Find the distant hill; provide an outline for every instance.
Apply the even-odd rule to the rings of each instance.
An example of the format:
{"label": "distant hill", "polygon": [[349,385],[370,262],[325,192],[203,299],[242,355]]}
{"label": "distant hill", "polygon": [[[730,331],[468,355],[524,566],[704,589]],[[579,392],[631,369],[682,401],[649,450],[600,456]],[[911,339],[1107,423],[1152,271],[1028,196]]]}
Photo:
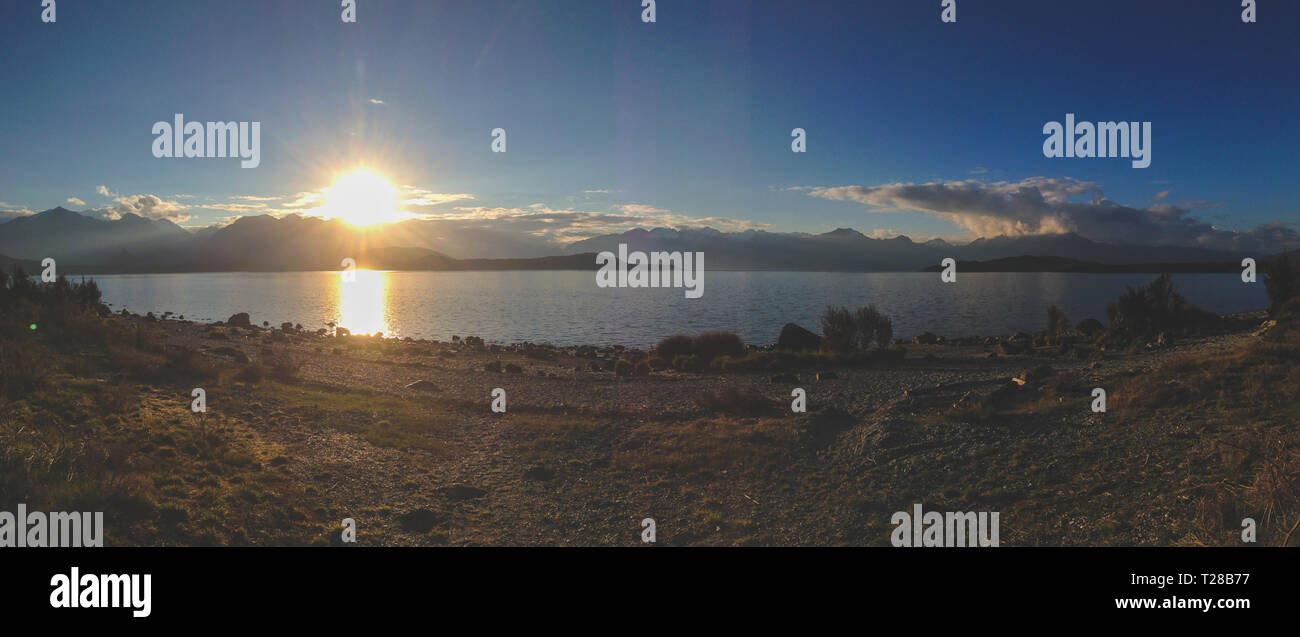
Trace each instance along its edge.
{"label": "distant hill", "polygon": [[[60,208],[0,223],[0,254],[38,262],[47,256],[56,258],[62,267],[73,263],[82,272],[296,271],[340,269],[343,258],[354,258],[362,268],[421,270],[596,269],[595,252],[616,252],[621,242],[634,251],[705,252],[705,269],[796,271],[915,271],[934,266],[947,256],[962,262],[981,262],[1028,256],[1128,267],[1132,264],[1191,264],[1239,263],[1241,255],[1192,247],[1164,246],[1120,246],[1095,242],[1075,234],[989,238],[958,246],[938,239],[918,243],[905,236],[877,240],[847,227],[820,234],[750,231],[729,233],[710,228],[632,230],[589,238],[538,255],[539,244],[533,239],[509,235],[486,226],[450,226],[444,221],[416,220],[376,227],[355,227],[341,221],[294,215],[241,217],[229,225],[190,232],[166,220],[151,220],[134,215],[108,220]],[[1074,267],[1062,262],[1044,262],[987,266],[1011,268]]]}
{"label": "distant hill", "polygon": [[[1044,272],[1079,273],[1241,273],[1239,262],[1164,263],[1120,264],[1107,264],[1057,257],[1019,256],[985,261],[957,260],[957,272]],[[927,266],[921,271],[930,272],[938,272],[942,270],[942,265]]]}
{"label": "distant hill", "polygon": [[37,260],[51,256],[61,263],[89,263],[108,264],[121,259],[176,245],[190,238],[190,233],[170,221],[148,219],[131,213],[114,220],[104,220],[58,207],[34,215],[16,218],[0,225],[0,254]]}
{"label": "distant hill", "polygon": [[913,271],[933,265],[948,257],[963,261],[989,260],[1025,255],[1061,258],[1108,264],[1163,262],[1195,263],[1239,261],[1238,255],[1204,249],[1172,246],[1116,246],[1092,241],[1073,233],[980,239],[965,245],[953,245],[938,239],[916,244],[906,236],[884,239],[870,238],[854,230],[842,228],[816,235],[798,233],[782,234],[757,231],[722,233],[712,229],[692,230],[660,229],[648,231],[637,229],[618,234],[605,235],[577,242],[569,246],[572,251],[614,251],[620,243],[626,243],[631,250],[705,251],[707,267],[730,269],[812,270],[827,271]]}

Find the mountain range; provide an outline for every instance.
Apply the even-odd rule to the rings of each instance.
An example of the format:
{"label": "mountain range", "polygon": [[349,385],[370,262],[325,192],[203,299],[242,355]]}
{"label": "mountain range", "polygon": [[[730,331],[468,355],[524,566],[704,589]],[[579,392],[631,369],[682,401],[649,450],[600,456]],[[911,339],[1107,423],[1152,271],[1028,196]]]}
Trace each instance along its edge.
{"label": "mountain range", "polygon": [[517,269],[595,269],[594,252],[617,252],[620,242],[637,251],[678,251],[705,252],[705,268],[741,270],[832,271],[914,271],[932,266],[949,257],[962,261],[982,261],[1024,256],[1052,257],[1104,264],[1151,263],[1220,263],[1240,260],[1241,255],[1193,247],[1118,245],[1095,242],[1074,233],[979,239],[966,244],[952,244],[939,239],[916,243],[904,235],[880,240],[845,227],[821,234],[750,231],[729,233],[706,227],[686,229],[653,228],[596,236],[555,248],[555,254],[539,257],[533,244],[490,229],[452,231],[437,221],[415,220],[382,226],[360,227],[310,216],[244,216],[225,226],[191,231],[165,220],[149,219],[130,214],[111,220],[58,208],[0,223],[0,256],[37,262],[48,256],[84,272],[157,272],[323,270],[339,269],[343,258],[352,257],[361,268],[440,270]]}

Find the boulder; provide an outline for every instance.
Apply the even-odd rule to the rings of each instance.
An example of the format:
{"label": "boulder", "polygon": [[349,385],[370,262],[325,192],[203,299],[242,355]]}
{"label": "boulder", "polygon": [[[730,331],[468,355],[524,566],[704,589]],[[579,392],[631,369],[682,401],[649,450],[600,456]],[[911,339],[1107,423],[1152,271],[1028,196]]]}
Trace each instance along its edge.
{"label": "boulder", "polygon": [[227,324],[233,327],[251,327],[250,315],[245,312],[233,314],[227,321]]}
{"label": "boulder", "polygon": [[821,336],[794,323],[787,323],[781,329],[776,346],[778,350],[800,351],[805,350],[816,351],[820,349]]}
{"label": "boulder", "polygon": [[409,384],[405,386],[408,389],[419,391],[439,391],[439,387],[434,383],[428,380],[422,379]]}

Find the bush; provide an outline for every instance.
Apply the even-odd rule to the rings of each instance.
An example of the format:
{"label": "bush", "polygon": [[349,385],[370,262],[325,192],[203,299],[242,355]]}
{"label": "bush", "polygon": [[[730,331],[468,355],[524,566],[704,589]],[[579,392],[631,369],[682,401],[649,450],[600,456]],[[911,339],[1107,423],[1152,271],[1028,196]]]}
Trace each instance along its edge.
{"label": "bush", "polygon": [[821,319],[823,340],[827,349],[833,353],[844,354],[851,352],[854,348],[856,338],[857,326],[852,314],[844,307],[836,308],[828,306]]}
{"label": "bush", "polygon": [[1283,253],[1276,261],[1266,262],[1264,283],[1270,302],[1270,313],[1276,315],[1279,309],[1288,301],[1300,295],[1300,260],[1291,260],[1287,253]]}
{"label": "bush", "polygon": [[674,369],[681,371],[694,372],[704,371],[705,365],[697,355],[679,355],[673,359],[672,365]]}
{"label": "bush", "polygon": [[892,340],[893,334],[892,321],[881,313],[873,306],[869,305],[851,313],[845,308],[828,306],[822,318],[823,339],[826,349],[837,355],[845,356],[870,347],[874,345],[880,348],[888,347]]}
{"label": "bush", "polygon": [[665,360],[671,361],[675,361],[677,357],[690,355],[694,353],[694,340],[689,336],[680,334],[668,337],[660,341],[656,348],[659,357]]}
{"label": "bush", "polygon": [[721,356],[744,357],[747,351],[741,339],[735,333],[719,332],[706,332],[693,338],[685,335],[676,335],[663,339],[655,348],[654,357],[673,361],[675,369],[677,359],[683,357],[698,357],[698,365],[702,370],[713,360]]}
{"label": "bush", "polygon": [[888,346],[892,340],[893,331],[892,326],[892,320],[878,312],[874,306],[869,306],[864,308],[859,308],[855,314],[854,320],[857,331],[856,341],[859,349],[867,349],[874,343],[877,347],[884,348]]}
{"label": "bush", "polygon": [[1108,304],[1107,312],[1110,323],[1107,332],[1107,340],[1112,342],[1129,343],[1154,337],[1162,333],[1174,334],[1187,331],[1211,321],[1212,315],[1190,304],[1174,289],[1170,275],[1166,273],[1160,275],[1145,287],[1139,288],[1130,287],[1114,302]]}
{"label": "bush", "polygon": [[735,333],[715,332],[702,333],[694,339],[694,353],[702,359],[705,364],[721,356],[744,357],[747,352],[742,340]]}
{"label": "bush", "polygon": [[641,360],[636,363],[633,372],[634,376],[648,376],[651,374],[652,370],[651,364],[646,360]]}
{"label": "bush", "polygon": [[631,376],[634,368],[632,364],[629,361],[620,359],[615,364],[614,371],[617,376]]}

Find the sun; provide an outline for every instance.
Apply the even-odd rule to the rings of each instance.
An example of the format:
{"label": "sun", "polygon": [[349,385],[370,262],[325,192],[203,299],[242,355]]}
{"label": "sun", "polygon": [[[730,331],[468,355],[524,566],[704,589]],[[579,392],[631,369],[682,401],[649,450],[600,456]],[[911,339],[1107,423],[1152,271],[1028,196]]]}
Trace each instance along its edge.
{"label": "sun", "polygon": [[325,193],[325,205],[319,210],[324,217],[339,219],[352,225],[364,226],[401,221],[407,217],[398,208],[398,193],[396,188],[382,176],[370,170],[361,169],[338,177]]}

